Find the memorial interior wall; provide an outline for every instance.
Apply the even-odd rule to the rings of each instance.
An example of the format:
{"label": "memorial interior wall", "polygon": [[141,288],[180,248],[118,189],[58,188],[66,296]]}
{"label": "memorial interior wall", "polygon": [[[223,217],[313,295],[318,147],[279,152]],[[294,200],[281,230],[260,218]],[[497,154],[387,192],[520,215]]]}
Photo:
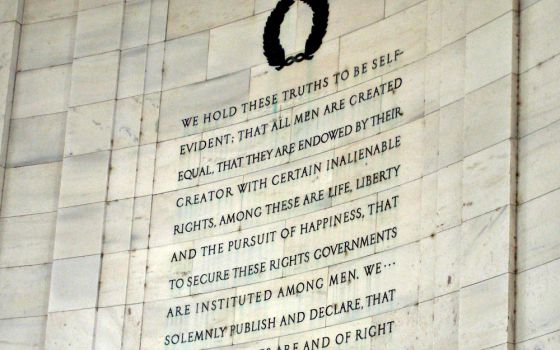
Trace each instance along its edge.
{"label": "memorial interior wall", "polygon": [[[2,191],[0,215],[0,349],[275,349],[369,349],[560,350],[560,220],[556,210],[560,204],[560,31],[555,29],[560,17],[559,0],[330,0],[327,32],[313,57],[301,57],[278,71],[263,47],[263,33],[279,0],[5,0],[0,2],[0,148]],[[288,56],[306,51],[311,30],[327,23],[303,1],[296,1],[283,18],[278,39]]]}

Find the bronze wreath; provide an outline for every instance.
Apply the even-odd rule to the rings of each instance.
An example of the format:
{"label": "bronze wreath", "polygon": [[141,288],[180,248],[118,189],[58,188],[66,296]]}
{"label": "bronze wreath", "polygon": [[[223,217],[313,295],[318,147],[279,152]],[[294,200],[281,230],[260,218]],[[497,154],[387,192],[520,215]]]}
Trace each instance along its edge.
{"label": "bronze wreath", "polygon": [[263,43],[264,54],[268,61],[269,65],[275,67],[279,70],[294,63],[312,59],[314,54],[320,47],[327,30],[329,13],[329,5],[328,0],[301,0],[305,3],[310,6],[313,12],[313,25],[305,46],[305,51],[294,56],[285,57],[285,51],[280,42],[280,30],[286,14],[296,0],[280,0],[276,7],[271,13],[264,28]]}

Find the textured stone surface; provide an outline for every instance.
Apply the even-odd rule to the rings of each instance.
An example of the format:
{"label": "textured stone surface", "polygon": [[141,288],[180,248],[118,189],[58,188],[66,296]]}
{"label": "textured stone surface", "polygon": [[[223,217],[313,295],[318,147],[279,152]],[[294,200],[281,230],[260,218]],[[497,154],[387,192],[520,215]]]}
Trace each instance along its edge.
{"label": "textured stone surface", "polygon": [[[308,42],[310,32],[322,22],[305,2],[295,0],[283,18],[276,18],[284,57],[295,56],[279,71],[263,53],[263,31],[278,0],[17,0],[0,3],[0,162],[0,180],[3,185],[0,214],[0,348],[12,349],[242,349],[375,349],[556,350],[560,325],[557,299],[559,250],[557,210],[560,181],[558,170],[558,34],[554,30],[560,8],[554,0],[330,0],[328,24],[321,46]],[[315,53],[298,63],[307,47]]]}

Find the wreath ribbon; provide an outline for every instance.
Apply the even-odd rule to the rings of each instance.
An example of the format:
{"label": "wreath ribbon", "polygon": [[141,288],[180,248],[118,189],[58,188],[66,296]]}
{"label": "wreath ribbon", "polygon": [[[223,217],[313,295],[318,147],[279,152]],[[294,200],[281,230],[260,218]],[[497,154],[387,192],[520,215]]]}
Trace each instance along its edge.
{"label": "wreath ribbon", "polygon": [[285,51],[280,42],[280,32],[281,26],[289,9],[295,2],[295,0],[280,0],[275,8],[271,13],[265,26],[263,38],[263,45],[264,53],[270,66],[276,67],[277,71],[295,63],[312,59],[315,53],[320,47],[327,30],[329,13],[329,5],[328,0],[300,0],[310,6],[313,12],[313,24],[310,35],[307,39],[304,52],[293,56],[286,57]]}

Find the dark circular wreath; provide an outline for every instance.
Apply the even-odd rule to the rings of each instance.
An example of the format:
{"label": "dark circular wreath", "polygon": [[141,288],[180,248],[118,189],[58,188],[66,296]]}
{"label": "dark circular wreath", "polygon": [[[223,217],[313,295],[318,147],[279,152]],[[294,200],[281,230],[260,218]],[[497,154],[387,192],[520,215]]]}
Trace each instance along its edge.
{"label": "dark circular wreath", "polygon": [[285,51],[280,42],[280,34],[281,26],[287,13],[292,5],[294,4],[295,0],[280,0],[276,7],[271,13],[265,26],[263,38],[263,45],[264,53],[270,66],[276,67],[277,70],[282,70],[285,66],[289,66],[295,62],[300,62],[304,60],[311,60],[314,54],[320,47],[327,30],[329,13],[329,5],[328,0],[300,0],[310,6],[313,12],[313,25],[309,36],[305,45],[305,51],[294,56],[285,57]]}

